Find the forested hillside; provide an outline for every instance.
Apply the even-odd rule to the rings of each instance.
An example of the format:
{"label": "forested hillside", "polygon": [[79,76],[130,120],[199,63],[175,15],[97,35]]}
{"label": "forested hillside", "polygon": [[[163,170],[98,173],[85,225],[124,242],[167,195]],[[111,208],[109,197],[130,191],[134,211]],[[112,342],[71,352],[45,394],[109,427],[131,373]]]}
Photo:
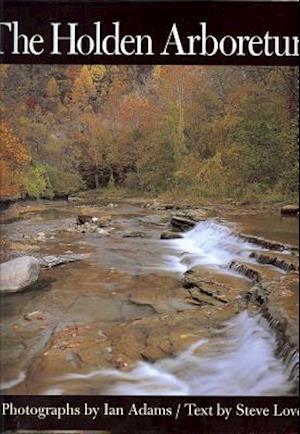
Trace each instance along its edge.
{"label": "forested hillside", "polygon": [[247,199],[288,197],[298,191],[298,141],[297,132],[298,110],[297,69],[287,68],[252,67],[172,66],[165,67],[91,66],[6,66],[0,65],[1,92],[0,153],[1,199],[59,197],[84,189],[109,186],[122,187],[143,193],[176,195],[196,200],[230,198]]}

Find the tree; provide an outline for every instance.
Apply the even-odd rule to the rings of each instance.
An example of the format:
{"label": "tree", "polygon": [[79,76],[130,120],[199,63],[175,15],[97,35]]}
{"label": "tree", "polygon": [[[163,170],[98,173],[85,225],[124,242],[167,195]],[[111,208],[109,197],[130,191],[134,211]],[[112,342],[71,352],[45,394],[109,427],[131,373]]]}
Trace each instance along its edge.
{"label": "tree", "polygon": [[79,74],[75,80],[72,88],[70,101],[71,105],[71,110],[74,112],[84,112],[88,106],[92,104],[96,96],[96,90],[93,82],[92,75],[90,71],[87,66],[83,66],[81,69]]}
{"label": "tree", "polygon": [[24,179],[30,160],[30,155],[27,148],[23,142],[19,140],[7,124],[0,122],[0,136],[1,140],[0,153],[0,172],[1,186],[0,193],[1,199],[20,197],[24,183]]}

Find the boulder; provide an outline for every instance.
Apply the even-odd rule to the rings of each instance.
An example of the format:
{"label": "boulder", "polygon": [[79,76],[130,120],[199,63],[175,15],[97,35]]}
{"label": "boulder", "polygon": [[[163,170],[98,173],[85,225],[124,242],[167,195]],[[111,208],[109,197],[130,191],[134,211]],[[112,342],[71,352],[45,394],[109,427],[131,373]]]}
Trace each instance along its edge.
{"label": "boulder", "polygon": [[282,215],[291,216],[299,216],[299,205],[294,204],[290,204],[290,205],[283,206],[281,209],[281,213]]}
{"label": "boulder", "polygon": [[4,263],[0,264],[0,292],[15,293],[23,290],[31,286],[38,280],[40,272],[40,266],[39,261],[35,258],[31,256],[23,256]]}
{"label": "boulder", "polygon": [[169,240],[182,238],[182,235],[180,233],[171,231],[166,231],[162,233],[160,238],[163,240]]}

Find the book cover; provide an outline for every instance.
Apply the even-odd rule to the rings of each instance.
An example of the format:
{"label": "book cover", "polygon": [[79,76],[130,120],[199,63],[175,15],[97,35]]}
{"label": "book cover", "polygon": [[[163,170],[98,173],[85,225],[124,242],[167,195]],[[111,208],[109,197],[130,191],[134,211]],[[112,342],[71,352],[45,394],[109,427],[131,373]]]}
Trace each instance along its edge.
{"label": "book cover", "polygon": [[6,433],[191,434],[297,433],[299,417],[299,205],[298,116],[299,3],[290,1],[199,1],[1,0],[0,5],[0,294],[1,356],[0,360],[1,432]]}

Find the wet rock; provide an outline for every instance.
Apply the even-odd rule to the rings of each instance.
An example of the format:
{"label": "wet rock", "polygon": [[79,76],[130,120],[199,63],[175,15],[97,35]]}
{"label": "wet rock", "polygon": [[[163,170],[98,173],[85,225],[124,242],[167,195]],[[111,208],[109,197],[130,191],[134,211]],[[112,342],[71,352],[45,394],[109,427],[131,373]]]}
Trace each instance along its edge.
{"label": "wet rock", "polygon": [[110,216],[105,215],[102,217],[95,216],[91,215],[82,214],[77,216],[76,223],[74,229],[76,232],[85,233],[97,233],[103,235],[109,235],[109,230],[107,229],[108,230],[102,229],[108,227],[110,220]]}
{"label": "wet rock", "polygon": [[110,232],[109,231],[99,227],[95,225],[86,225],[82,230],[78,230],[82,233],[96,233],[101,235],[108,236]]}
{"label": "wet rock", "polygon": [[98,217],[94,216],[84,215],[80,215],[78,216],[77,217],[76,224],[80,226],[88,224],[94,225],[98,227],[107,227],[109,222],[107,218],[106,219],[102,219]]}
{"label": "wet rock", "polygon": [[273,283],[269,288],[268,300],[263,307],[263,312],[269,321],[271,326],[277,331],[277,334],[280,341],[280,346],[283,347],[288,342],[292,348],[296,348],[299,352],[299,277],[298,273],[290,273],[281,277],[278,283]]}
{"label": "wet rock", "polygon": [[84,199],[80,197],[76,196],[68,196],[68,202],[73,202],[71,203],[80,202],[84,200]]}
{"label": "wet rock", "polygon": [[251,291],[251,295],[252,301],[260,306],[260,312],[267,321],[274,333],[276,340],[277,356],[283,359],[285,363],[287,371],[292,382],[295,383],[295,393],[298,393],[299,383],[299,284],[299,274],[296,272],[292,272],[283,275],[277,274],[277,280],[270,281],[267,276],[263,276],[261,281],[254,286]]}
{"label": "wet rock", "polygon": [[[294,264],[292,255],[281,255],[279,258],[277,253],[268,252],[266,253],[254,253],[253,255],[258,261],[262,261],[262,264],[249,264],[235,261],[231,264],[231,268],[249,278],[254,284],[248,293],[250,303],[249,308],[252,304],[259,306],[260,312],[274,332],[276,343],[276,352],[278,357],[282,358],[285,363],[290,378],[296,386],[295,393],[298,389],[299,345],[299,273],[293,270]],[[273,268],[275,265],[282,269],[287,268],[288,273],[284,274]],[[287,256],[283,263],[281,258]],[[267,266],[264,264],[273,265],[273,267]],[[293,261],[290,264],[289,259]]]}
{"label": "wet rock", "polygon": [[185,272],[183,280],[183,286],[189,290],[193,290],[192,298],[195,299],[195,288],[198,293],[197,298],[201,295],[201,300],[204,301],[204,296],[206,302],[209,302],[213,304],[228,303],[234,303],[239,302],[244,294],[248,292],[251,285],[247,280],[225,273],[211,269],[201,267],[197,267]]}
{"label": "wet rock", "polygon": [[127,367],[128,367],[128,363],[125,361],[124,360],[122,357],[119,357],[113,362],[116,369],[120,369],[121,370]]}
{"label": "wet rock", "polygon": [[108,208],[113,208],[111,209],[116,208],[118,207],[118,204],[115,203],[111,203],[106,206]]}
{"label": "wet rock", "polygon": [[36,318],[36,319],[40,317],[41,317],[41,312],[39,311],[34,311],[23,315],[23,319],[26,321],[31,321]]}
{"label": "wet rock", "polygon": [[76,220],[76,224],[80,225],[84,225],[86,223],[91,223],[93,219],[93,217],[92,216],[84,215],[79,215]]}
{"label": "wet rock", "polygon": [[164,276],[165,277],[150,276],[147,280],[149,287],[145,287],[142,276],[139,278],[135,288],[132,288],[130,295],[130,302],[136,305],[134,306],[147,308],[152,314],[160,314],[183,310],[191,308],[190,303],[190,298],[187,292],[174,277]]}
{"label": "wet rock", "polygon": [[39,261],[35,258],[31,256],[23,256],[4,263],[0,264],[0,292],[12,293],[21,291],[31,286],[38,280],[40,272],[40,265]]}
{"label": "wet rock", "polygon": [[39,232],[34,238],[35,241],[41,242],[45,242],[46,240],[46,234],[43,232]]}
{"label": "wet rock", "polygon": [[182,238],[182,235],[180,233],[171,231],[166,231],[162,233],[160,238],[163,240],[167,240],[178,239]]}
{"label": "wet rock", "polygon": [[246,263],[237,261],[233,261],[230,265],[230,269],[231,269],[243,275],[249,279],[254,282],[260,282],[262,279],[262,277],[258,270],[257,270],[252,266]]}
{"label": "wet rock", "polygon": [[69,231],[73,231],[81,233],[96,233],[102,235],[108,236],[111,230],[107,229],[102,228],[104,227],[98,227],[103,225],[102,224],[101,222],[99,226],[99,224],[96,220],[95,221],[91,223],[87,222],[83,224],[76,224],[73,228],[69,229]]}
{"label": "wet rock", "polygon": [[227,304],[227,301],[215,295],[211,292],[207,292],[200,287],[192,287],[188,289],[189,296],[190,298],[189,303],[200,306],[208,305],[215,306],[219,306],[223,303]]}
{"label": "wet rock", "polygon": [[173,229],[179,231],[184,232],[189,230],[193,228],[196,224],[197,223],[193,220],[192,220],[189,218],[176,215],[173,215],[171,218],[171,225]]}
{"label": "wet rock", "polygon": [[131,232],[127,232],[123,234],[123,238],[141,238],[145,239],[147,238],[151,238],[151,236],[143,232],[139,231],[133,231]]}
{"label": "wet rock", "polygon": [[[200,305],[195,303],[195,306],[190,305],[190,309],[186,309],[181,311],[174,311],[167,314],[154,315],[134,321],[121,323],[111,328],[109,335],[115,349],[126,356],[130,360],[140,360],[141,357],[146,360],[154,361],[167,356],[173,356],[183,351],[190,345],[200,339],[208,337],[211,329],[220,321],[226,320],[232,317],[232,310],[225,308],[221,308],[221,303],[217,306],[206,304]],[[205,345],[200,349],[205,353]]]}
{"label": "wet rock", "polygon": [[39,262],[42,267],[49,268],[55,267],[61,265],[68,263],[80,261],[88,258],[90,256],[87,254],[68,254],[66,255],[52,255],[46,256],[40,259],[39,258]]}
{"label": "wet rock", "polygon": [[207,220],[206,219],[206,214],[204,211],[200,210],[185,210],[187,211],[182,211],[171,215],[171,225],[174,230],[184,232],[189,230],[193,228],[198,222]]}
{"label": "wet rock", "polygon": [[285,244],[270,240],[260,237],[257,236],[240,233],[239,236],[243,239],[250,243],[258,245],[271,250],[283,251],[287,250],[294,252],[299,252],[299,248],[298,247],[293,245]]}
{"label": "wet rock", "polygon": [[157,211],[166,210],[179,210],[185,207],[184,205],[181,205],[169,203],[161,203],[157,201],[152,201],[154,202],[151,202],[144,204],[144,208],[153,210]]}
{"label": "wet rock", "polygon": [[288,204],[290,205],[283,206],[281,209],[281,214],[285,216],[299,216],[299,205],[293,204]]}
{"label": "wet rock", "polygon": [[272,265],[273,266],[281,269],[287,272],[295,271],[299,271],[299,261],[296,256],[286,255],[278,253],[269,252],[267,253],[253,252],[249,257],[256,259],[256,261],[262,264]]}

